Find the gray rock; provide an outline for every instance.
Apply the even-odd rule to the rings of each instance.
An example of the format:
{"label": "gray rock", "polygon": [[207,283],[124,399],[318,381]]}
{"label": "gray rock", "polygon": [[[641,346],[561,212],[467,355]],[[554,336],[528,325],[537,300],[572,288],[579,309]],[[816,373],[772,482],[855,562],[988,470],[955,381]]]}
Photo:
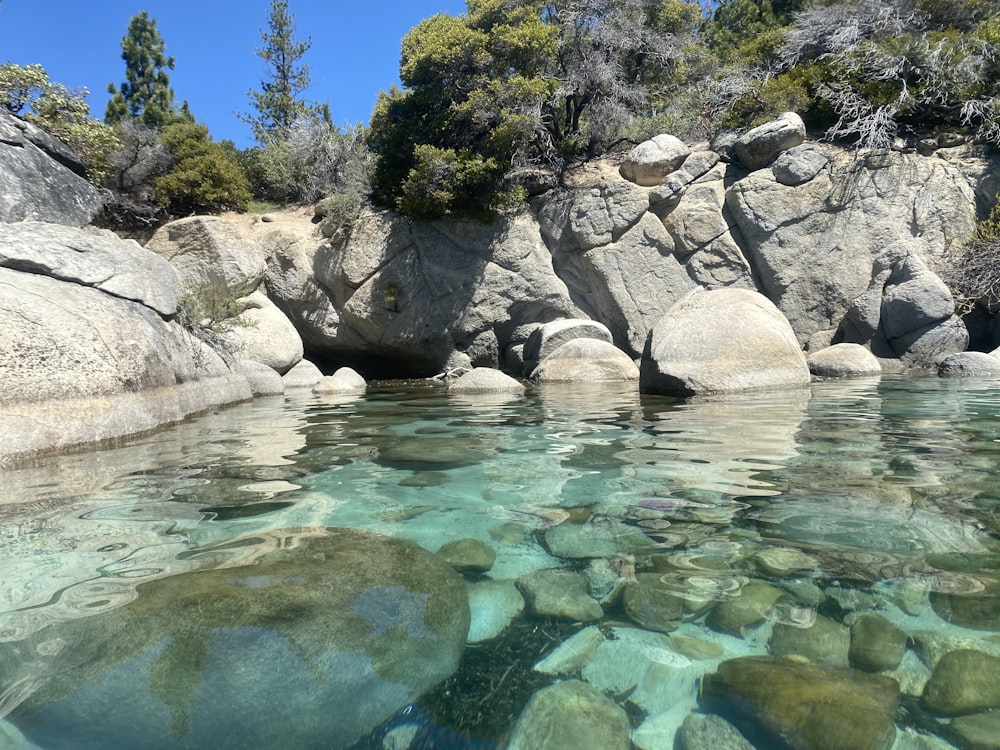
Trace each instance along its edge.
{"label": "gray rock", "polygon": [[495,369],[483,367],[477,367],[459,377],[450,384],[448,389],[450,393],[500,393],[523,394],[525,389],[523,384],[511,377]]}
{"label": "gray rock", "polygon": [[547,323],[533,331],[525,343],[523,352],[526,364],[532,369],[566,343],[579,338],[595,339],[612,344],[612,335],[604,324],[587,319],[564,319]]}
{"label": "gray rock", "polygon": [[655,543],[637,527],[612,520],[601,520],[585,524],[563,523],[549,528],[545,533],[545,545],[554,556],[572,559],[581,559],[607,557],[652,549]]}
{"label": "gray rock", "polygon": [[777,119],[755,128],[738,138],[734,146],[734,152],[739,161],[749,169],[756,170],[765,167],[780,153],[802,144],[806,135],[805,125],[800,116],[793,112],[785,112]]}
{"label": "gray rock", "polygon": [[567,252],[582,252],[617,241],[642,218],[650,205],[647,191],[628,182],[601,182],[597,187],[571,191],[544,203],[538,217],[543,238],[550,248],[559,248]]}
{"label": "gray rock", "polygon": [[532,373],[532,380],[539,383],[552,382],[627,382],[639,380],[639,371],[632,358],[612,344],[605,341],[589,338],[578,338],[564,344],[539,363]]}
{"label": "gray rock", "polygon": [[653,573],[638,573],[635,582],[626,585],[623,596],[623,606],[626,613],[631,619],[644,628],[665,633],[673,631],[679,626],[684,613],[684,601],[677,591],[663,583],[659,574]]}
{"label": "gray rock", "polygon": [[100,211],[102,204],[98,191],[83,177],[83,169],[72,152],[63,144],[37,127],[3,110],[0,114],[0,222],[36,221],[78,227],[91,223]]}
{"label": "gray rock", "polygon": [[641,186],[656,186],[668,175],[680,167],[692,152],[680,139],[668,134],[661,134],[641,143],[630,151],[620,168],[620,173],[623,178]]}
{"label": "gray rock", "polygon": [[286,389],[313,388],[323,378],[323,374],[316,365],[307,360],[303,359],[297,364],[285,373],[282,377]]}
{"label": "gray rock", "polygon": [[[58,743],[52,736],[63,731],[81,746],[106,746],[110,736],[122,747],[148,747],[163,743],[163,727],[175,726],[190,747],[304,747],[349,746],[454,671],[466,646],[469,615],[465,585],[460,576],[429,553],[411,543],[354,530],[308,528],[267,532],[245,541],[243,563],[212,570],[199,570],[141,583],[136,601],[101,613],[48,626],[24,641],[0,644],[0,658],[13,681],[44,676],[44,687],[31,693],[12,715],[13,720],[29,715],[36,718],[30,738],[44,748]],[[38,645],[57,638],[63,644],[57,658],[38,658]],[[279,705],[282,711],[263,711],[262,707]]]}
{"label": "gray rock", "polygon": [[867,349],[859,344],[841,343],[823,348],[807,356],[807,364],[812,375],[823,378],[839,378],[868,377],[880,375],[882,371],[882,367],[878,359]]}
{"label": "gray rock", "polygon": [[176,271],[160,257],[143,249],[134,241],[122,240],[111,232],[93,229],[84,230],[32,221],[13,224],[0,223],[0,267],[48,277],[75,285],[93,288],[114,297],[139,303],[166,317],[176,315],[181,289],[180,280]]}
{"label": "gray rock", "polygon": [[995,377],[1000,376],[1000,357],[980,352],[961,352],[948,355],[938,365],[938,376],[945,378],[970,377]]}
{"label": "gray rock", "polygon": [[800,627],[781,622],[775,623],[768,645],[768,653],[773,656],[796,656],[803,657],[813,662],[833,667],[847,667],[849,663],[848,655],[851,647],[851,631],[843,625],[823,616],[817,616],[809,627]]}
{"label": "gray rock", "polygon": [[506,750],[579,750],[584,747],[590,750],[629,750],[630,744],[628,718],[624,710],[586,683],[570,679],[545,688],[533,695],[517,720]]}
{"label": "gray rock", "polygon": [[698,151],[693,151],[684,161],[681,168],[695,179],[702,177],[718,164],[720,160],[719,154],[711,150],[702,150]]}
{"label": "gray rock", "polygon": [[754,748],[735,727],[724,719],[715,715],[689,714],[682,724],[679,736],[681,750],[754,750]]}
{"label": "gray rock", "polygon": [[786,578],[816,569],[819,565],[815,558],[795,548],[770,546],[756,551],[752,559],[760,571],[766,575],[778,578]]}
{"label": "gray rock", "polygon": [[640,387],[645,392],[673,395],[716,393],[805,384],[809,382],[809,373],[805,358],[787,321],[777,308],[763,296],[744,289],[724,288],[690,294],[671,308],[652,330],[640,367]]}
{"label": "gray rock", "polygon": [[282,395],[285,389],[285,385],[281,375],[273,369],[264,364],[254,361],[243,360],[236,363],[232,369],[247,378],[253,396],[263,396]]}
{"label": "gray rock", "polygon": [[577,572],[558,569],[547,569],[526,574],[517,580],[517,585],[524,597],[532,614],[539,617],[551,617],[574,621],[587,622],[599,619],[603,616],[603,610],[598,602],[589,596],[585,578]]}
{"label": "gray rock", "polygon": [[588,626],[573,635],[554,650],[544,659],[534,666],[534,670],[540,673],[561,676],[569,676],[578,674],[593,658],[598,648],[605,640],[604,636],[597,626]]}
{"label": "gray rock", "polygon": [[226,333],[225,338],[231,351],[241,358],[266,365],[280,374],[284,374],[301,361],[303,354],[303,342],[289,319],[262,292],[256,292],[238,301],[244,308],[235,321],[236,325]]}
{"label": "gray rock", "polygon": [[677,205],[687,190],[688,185],[695,179],[683,169],[678,171],[666,177],[664,182],[649,192],[649,207],[651,211],[661,216],[667,213]]}
{"label": "gray rock", "polygon": [[366,392],[367,384],[363,377],[350,367],[341,367],[330,376],[323,377],[313,388],[314,393],[327,395],[350,394],[360,394]]}
{"label": "gray rock", "polygon": [[471,620],[468,637],[469,643],[477,643],[493,639],[498,636],[507,628],[511,621],[523,611],[525,604],[524,599],[512,581],[487,581],[468,584],[469,603],[471,614]]}
{"label": "gray rock", "polygon": [[922,698],[924,705],[936,712],[952,716],[956,716],[984,710],[1000,708],[1000,682],[996,676],[1000,671],[1000,657],[970,649],[961,649],[946,653],[938,662],[925,688]]}
{"label": "gray rock", "polygon": [[829,156],[821,147],[810,144],[802,144],[782,153],[777,157],[771,167],[776,180],[783,185],[792,186],[803,184],[816,177],[819,173],[829,162]]}
{"label": "gray rock", "polygon": [[491,569],[496,559],[496,552],[490,545],[473,538],[465,538],[445,543],[436,554],[450,566],[460,572],[484,572]]}
{"label": "gray rock", "polygon": [[851,626],[850,643],[850,660],[855,667],[868,671],[876,672],[896,669],[901,663],[907,647],[907,635],[903,630],[879,614],[863,614],[856,619]]}
{"label": "gray rock", "polygon": [[147,243],[146,248],[165,258],[179,271],[186,289],[193,290],[205,285],[222,287],[239,296],[255,291],[264,277],[266,265],[265,251],[256,240],[246,235],[233,223],[221,217],[195,216],[171,222],[161,227]]}

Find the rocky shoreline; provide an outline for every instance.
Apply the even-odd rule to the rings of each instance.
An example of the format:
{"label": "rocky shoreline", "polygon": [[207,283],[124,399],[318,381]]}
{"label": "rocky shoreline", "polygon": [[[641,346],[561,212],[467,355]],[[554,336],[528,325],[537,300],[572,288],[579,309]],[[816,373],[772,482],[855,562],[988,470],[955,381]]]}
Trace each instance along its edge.
{"label": "rocky shoreline", "polygon": [[[415,223],[388,212],[365,209],[349,231],[325,239],[313,224],[192,217],[163,226],[144,246],[90,226],[100,206],[99,197],[70,170],[56,144],[9,114],[0,119],[0,284],[0,327],[9,332],[0,344],[0,461],[144,431],[202,410],[291,387],[316,385],[324,370],[349,365],[364,378],[421,377],[488,367],[521,381],[635,381],[643,391],[681,395],[805,385],[812,376],[839,377],[915,368],[950,375],[989,374],[995,358],[983,352],[967,353],[971,341],[990,350],[997,343],[992,320],[978,317],[971,333],[940,273],[947,251],[973,234],[977,212],[995,203],[1000,164],[984,151],[964,145],[923,153],[852,154],[807,140],[802,120],[791,113],[737,138],[690,146],[666,134],[638,146],[619,164],[592,165],[564,188],[541,192],[525,207],[485,225],[468,222]],[[221,332],[216,352],[182,325],[191,294],[219,288],[239,303],[238,324]]]}

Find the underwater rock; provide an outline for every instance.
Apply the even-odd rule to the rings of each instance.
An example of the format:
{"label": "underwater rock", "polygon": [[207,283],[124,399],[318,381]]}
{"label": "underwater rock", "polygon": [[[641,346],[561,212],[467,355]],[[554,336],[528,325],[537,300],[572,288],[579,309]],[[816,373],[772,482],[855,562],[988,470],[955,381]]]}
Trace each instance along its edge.
{"label": "underwater rock", "polygon": [[471,613],[471,620],[468,637],[469,643],[477,643],[495,638],[503,632],[514,618],[523,611],[525,604],[523,597],[512,581],[485,581],[468,585],[469,601]]}
{"label": "underwater rock", "polygon": [[638,528],[617,521],[604,520],[591,523],[581,524],[566,523],[554,526],[545,532],[545,543],[550,553],[554,556],[573,559],[607,557],[654,548],[654,542]]}
{"label": "underwater rock", "polygon": [[50,625],[24,640],[0,643],[0,669],[5,685],[30,684],[8,717],[30,740],[51,748],[67,737],[88,750],[131,748],[265,747],[344,748],[454,671],[465,646],[469,622],[468,599],[462,578],[434,556],[411,543],[354,530],[316,528],[272,532],[240,542],[260,550],[254,561],[233,567],[185,573],[140,584],[133,603],[88,617]]}
{"label": "underwater rock", "polygon": [[925,688],[922,700],[927,707],[936,712],[953,716],[989,709],[1000,708],[1000,680],[996,679],[1000,671],[1000,658],[972,649],[960,649],[946,654],[939,660]]}
{"label": "underwater rock", "polygon": [[534,670],[543,674],[560,675],[571,675],[579,673],[593,658],[599,646],[606,640],[597,626],[589,626],[576,633],[534,666]]}
{"label": "underwater rock", "polygon": [[659,574],[653,573],[639,573],[636,577],[636,581],[627,585],[624,590],[623,601],[625,611],[631,619],[643,627],[653,631],[670,632],[677,628],[684,613],[684,601],[674,590],[663,583]]}
{"label": "underwater rock", "polygon": [[763,574],[780,578],[784,578],[815,569],[818,564],[816,559],[797,549],[788,547],[766,547],[754,553],[753,560]]}
{"label": "underwater rock", "polygon": [[417,471],[428,470],[444,470],[477,464],[487,459],[491,453],[488,441],[480,439],[457,440],[451,437],[436,437],[414,436],[389,441],[379,445],[378,454],[375,458],[377,463],[394,468]]}
{"label": "underwater rock", "polygon": [[943,619],[954,624],[973,629],[1000,632],[1000,579],[981,577],[979,590],[967,593],[949,593],[941,591],[932,591],[930,595],[931,604],[935,612]]}
{"label": "underwater rock", "polygon": [[737,728],[719,716],[692,713],[684,720],[679,734],[681,750],[754,750],[753,746],[741,735]]}
{"label": "underwater rock", "polygon": [[547,569],[527,574],[517,580],[517,585],[527,601],[530,610],[535,616],[548,617],[586,622],[600,619],[604,613],[599,603],[588,595],[586,579],[580,574],[569,570]]}
{"label": "underwater rock", "polygon": [[531,699],[518,719],[506,750],[613,750],[628,750],[630,746],[628,718],[624,710],[592,687],[578,680],[571,680],[552,685],[536,693]]}
{"label": "underwater rock", "polygon": [[802,627],[780,622],[775,624],[768,643],[768,652],[773,656],[799,656],[823,665],[837,667],[847,667],[851,636],[848,627],[822,616],[817,616],[809,627]]}
{"label": "underwater rock", "polygon": [[722,644],[706,639],[672,633],[667,637],[667,641],[672,649],[682,655],[694,660],[711,660],[722,656],[726,649]]}
{"label": "underwater rock", "polygon": [[988,712],[959,717],[953,720],[949,727],[949,735],[953,742],[962,750],[1000,750],[1000,712]]}
{"label": "underwater rock", "polygon": [[873,614],[864,614],[857,618],[851,626],[850,641],[850,659],[853,666],[868,671],[876,672],[896,669],[902,661],[907,645],[907,636],[904,631],[881,615]]}
{"label": "underwater rock", "polygon": [[892,679],[882,675],[871,675],[855,670],[823,667],[790,659],[749,655],[721,663],[717,672],[704,681],[703,695],[714,712],[726,715],[731,711],[739,712],[743,719],[759,724],[776,735],[794,750],[890,750],[896,735],[894,720],[899,701],[899,685]]}
{"label": "underwater rock", "polygon": [[740,591],[739,595],[719,603],[708,615],[707,623],[713,630],[743,638],[744,629],[762,623],[767,614],[784,593],[782,590],[761,582],[751,582]]}
{"label": "underwater rock", "polygon": [[484,572],[491,569],[496,559],[496,552],[487,544],[477,539],[469,538],[465,538],[445,543],[436,554],[450,566],[460,572]]}

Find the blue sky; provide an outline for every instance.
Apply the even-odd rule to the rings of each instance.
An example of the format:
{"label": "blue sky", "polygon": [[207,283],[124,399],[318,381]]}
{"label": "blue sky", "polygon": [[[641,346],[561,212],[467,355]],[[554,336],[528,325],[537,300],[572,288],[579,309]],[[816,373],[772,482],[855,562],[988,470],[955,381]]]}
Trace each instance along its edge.
{"label": "blue sky", "polygon": [[[178,101],[187,100],[195,117],[206,124],[217,141],[228,137],[242,148],[253,144],[249,129],[234,114],[248,110],[247,90],[258,86],[265,67],[252,48],[260,45],[260,29],[266,26],[270,0],[0,0],[0,60],[23,65],[40,62],[53,80],[73,88],[88,87],[92,115],[103,119],[109,82],[119,83],[125,78],[120,43],[131,17],[145,9],[156,20],[169,54],[176,58],[175,70],[169,75]],[[313,47],[304,60],[311,68],[312,86],[304,96],[313,101],[329,101],[335,123],[367,122],[379,92],[397,81],[401,37],[420,21],[439,12],[455,14],[465,12],[465,0],[289,0],[289,7],[297,22],[299,39],[312,38]]]}

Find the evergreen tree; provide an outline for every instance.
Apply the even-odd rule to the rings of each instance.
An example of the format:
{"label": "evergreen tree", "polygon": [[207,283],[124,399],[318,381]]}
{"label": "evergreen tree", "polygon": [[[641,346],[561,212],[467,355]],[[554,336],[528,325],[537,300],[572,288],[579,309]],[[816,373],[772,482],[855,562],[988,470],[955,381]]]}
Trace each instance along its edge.
{"label": "evergreen tree", "polygon": [[287,0],[272,0],[268,16],[268,28],[261,30],[262,47],[254,49],[265,64],[265,71],[260,90],[250,90],[247,95],[256,114],[243,115],[242,119],[250,124],[258,142],[265,143],[287,132],[296,120],[307,115],[314,114],[319,111],[298,96],[310,85],[310,68],[300,61],[312,45],[310,37],[302,42],[296,39],[297,24],[289,10]]}
{"label": "evergreen tree", "polygon": [[112,125],[127,119],[138,119],[147,126],[160,129],[174,118],[173,100],[174,93],[169,84],[168,70],[173,70],[175,63],[174,58],[166,55],[165,44],[157,29],[157,23],[145,10],[131,18],[126,35],[122,39],[122,58],[126,65],[125,80],[117,89],[113,83],[108,85],[108,91],[113,95],[106,108],[105,122]]}

